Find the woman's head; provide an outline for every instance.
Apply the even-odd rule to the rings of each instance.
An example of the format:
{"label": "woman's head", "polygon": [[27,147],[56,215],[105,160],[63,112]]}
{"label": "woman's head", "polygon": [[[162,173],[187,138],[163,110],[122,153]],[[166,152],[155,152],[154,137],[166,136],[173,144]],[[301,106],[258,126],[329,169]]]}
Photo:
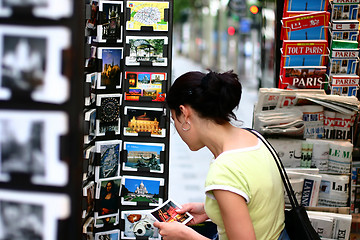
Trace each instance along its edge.
{"label": "woman's head", "polygon": [[242,92],[242,87],[237,75],[231,71],[222,73],[218,73],[211,71],[207,74],[195,71],[186,73],[177,78],[167,94],[166,101],[169,108],[174,111],[177,117],[181,115],[180,105],[188,105],[194,109],[199,115],[201,117],[212,120],[219,124],[223,124],[230,121],[232,119],[237,119],[233,111],[238,105],[240,101]]}

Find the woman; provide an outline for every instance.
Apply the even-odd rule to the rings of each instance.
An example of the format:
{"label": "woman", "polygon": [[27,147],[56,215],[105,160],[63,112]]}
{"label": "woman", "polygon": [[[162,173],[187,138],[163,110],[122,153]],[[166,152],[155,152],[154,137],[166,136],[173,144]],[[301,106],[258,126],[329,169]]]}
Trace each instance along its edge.
{"label": "woman", "polygon": [[[188,72],[178,78],[169,90],[166,100],[171,112],[175,127],[182,139],[192,151],[196,151],[204,147],[208,148],[214,156],[205,183],[206,198],[205,203],[194,203],[184,204],[178,213],[188,212],[195,217],[187,225],[201,223],[209,218],[217,225],[220,240],[228,239],[235,240],[247,239],[272,240],[283,239],[284,232],[284,198],[282,181],[275,161],[265,145],[249,131],[234,126],[231,121],[237,120],[233,111],[238,105],[241,98],[242,88],[237,75],[231,71],[223,73],[216,73],[211,71],[207,74],[199,72]],[[169,239],[173,240],[180,239],[188,240],[197,239],[207,239],[190,228],[177,222],[167,223],[157,222],[153,225],[159,228],[159,232],[165,240]]]}
{"label": "woman", "polygon": [[113,179],[107,182],[105,190],[102,195],[101,198],[101,204],[100,202],[101,208],[101,214],[99,215],[105,215],[112,214],[117,212],[118,204],[118,197],[117,197]]}

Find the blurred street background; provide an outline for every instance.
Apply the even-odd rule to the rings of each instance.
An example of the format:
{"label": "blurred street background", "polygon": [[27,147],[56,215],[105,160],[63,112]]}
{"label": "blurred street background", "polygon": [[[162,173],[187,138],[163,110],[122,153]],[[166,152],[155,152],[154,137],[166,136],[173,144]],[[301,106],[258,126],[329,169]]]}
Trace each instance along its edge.
{"label": "blurred street background", "polygon": [[[273,67],[274,53],[274,27],[275,15],[272,1],[244,0],[174,0],[174,14],[172,75],[171,82],[187,71],[200,71],[207,72],[206,69],[222,72],[232,70],[239,75],[243,88],[243,93],[239,108],[235,111],[238,119],[243,122],[243,127],[252,127],[252,114],[254,105],[257,100],[257,94],[259,87],[273,87],[274,71]],[[207,147],[196,152],[191,152],[171,125],[170,134],[170,168],[169,197],[179,204],[190,202],[201,202],[205,201],[204,186],[206,176],[210,162],[213,157]]]}

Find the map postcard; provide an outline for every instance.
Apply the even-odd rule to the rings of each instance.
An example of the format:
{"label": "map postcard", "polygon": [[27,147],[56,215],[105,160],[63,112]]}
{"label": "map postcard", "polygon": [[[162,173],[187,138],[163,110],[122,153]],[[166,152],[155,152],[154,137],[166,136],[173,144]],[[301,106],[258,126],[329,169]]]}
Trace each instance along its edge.
{"label": "map postcard", "polygon": [[101,73],[97,82],[97,89],[116,88],[121,88],[122,69],[121,62],[123,58],[123,48],[119,47],[98,47],[98,59],[102,59],[102,66]]}
{"label": "map postcard", "polygon": [[136,107],[124,106],[124,113],[127,117],[124,121],[124,136],[137,136],[141,133],[149,134],[149,136],[154,137],[166,137],[166,129],[162,126],[163,118],[166,114],[165,109],[161,108],[150,108]]}
{"label": "map postcard", "polygon": [[64,103],[69,98],[69,81],[67,77],[62,74],[63,55],[63,51],[69,49],[71,42],[71,33],[69,28],[52,26],[52,27],[0,25],[0,100],[7,100],[18,97],[22,99],[26,96],[33,101],[58,104]]}
{"label": "map postcard", "polygon": [[0,190],[0,239],[5,239],[40,240],[56,240],[58,236],[58,222],[61,220],[66,220],[71,215],[70,197],[66,194],[26,191]]}
{"label": "map postcard", "polygon": [[95,144],[96,152],[101,154],[100,155],[100,166],[96,166],[95,169],[95,181],[98,181],[100,179],[111,178],[116,177],[120,175],[120,154],[122,147],[122,141],[120,140],[109,140],[107,141],[96,141]]}
{"label": "map postcard", "polygon": [[97,105],[97,115],[95,131],[96,131],[96,136],[105,136],[107,132],[115,132],[116,135],[120,134],[120,108],[122,96],[121,94],[97,94],[96,107]]}
{"label": "map postcard", "polygon": [[167,79],[167,73],[163,72],[125,72],[125,80],[128,85],[128,91],[125,90],[125,100],[130,101],[140,101],[143,99],[149,99],[152,101],[162,102],[165,101],[165,94],[166,88],[164,83]]}
{"label": "map postcard", "polygon": [[184,224],[188,223],[193,217],[192,215],[187,212],[182,214],[177,213],[176,210],[180,209],[181,207],[172,200],[170,198],[166,201],[160,206],[151,211],[151,214],[157,221],[162,222],[172,222],[176,221],[181,223]]}
{"label": "map postcard", "polygon": [[161,37],[163,36],[155,37],[146,37],[126,36],[126,44],[129,45],[129,56],[125,56],[125,64],[129,66],[141,66],[142,64],[149,63],[153,66],[167,66],[167,61],[168,61],[167,57],[168,37]]}
{"label": "map postcard", "polygon": [[97,30],[97,41],[100,42],[114,41],[117,43],[121,43],[123,40],[123,25],[121,24],[122,20],[123,12],[123,1],[108,1],[102,0],[104,1],[100,1],[99,8],[99,12],[102,12],[105,16],[104,22],[98,23]]}
{"label": "map postcard", "polygon": [[0,0],[0,17],[10,17],[14,13],[14,9],[19,7],[24,8],[30,9],[33,16],[47,18],[56,20],[62,18],[71,17],[73,13],[73,5],[75,0],[64,0],[60,1],[54,0]]}
{"label": "map postcard", "polygon": [[150,240],[160,240],[161,238],[158,232],[158,228],[154,227],[153,224],[156,220],[150,215],[149,210],[130,210],[128,211],[121,211],[121,218],[124,223],[124,229],[121,233],[121,239],[137,239],[145,237]]}
{"label": "map postcard", "polygon": [[151,29],[151,31],[168,31],[168,18],[169,2],[151,1],[127,1],[127,7],[130,11],[130,19],[127,20],[126,25],[126,30],[133,30],[142,31],[146,29]]}
{"label": "map postcard", "polygon": [[160,159],[161,153],[164,151],[165,145],[161,143],[154,143],[132,142],[124,142],[124,146],[123,149],[127,151],[127,155],[126,159],[123,159],[122,168],[123,171],[141,171],[141,170],[159,173],[164,173],[164,168],[163,164]]}
{"label": "map postcard", "polygon": [[150,206],[159,206],[163,201],[163,196],[162,198],[163,193],[164,179],[162,178],[136,177],[138,176],[122,176],[122,188],[121,193],[122,191],[121,203],[124,205],[130,205],[137,206],[139,202],[139,204],[147,204]]}
{"label": "map postcard", "polygon": [[67,134],[68,130],[68,117],[65,112],[57,111],[30,111],[8,110],[0,110],[0,181],[9,181],[12,173],[20,173],[30,175],[32,184],[59,186],[64,186],[68,181],[68,165],[60,159],[62,146],[61,138]]}

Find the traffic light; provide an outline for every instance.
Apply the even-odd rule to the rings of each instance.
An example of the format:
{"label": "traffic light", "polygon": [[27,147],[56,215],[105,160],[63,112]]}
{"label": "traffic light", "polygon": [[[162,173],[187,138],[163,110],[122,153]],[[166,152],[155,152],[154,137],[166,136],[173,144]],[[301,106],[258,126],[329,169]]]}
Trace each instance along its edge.
{"label": "traffic light", "polygon": [[233,26],[229,26],[227,31],[228,33],[228,35],[233,36],[234,35],[236,31],[234,27]]}
{"label": "traffic light", "polygon": [[249,9],[251,13],[255,15],[256,14],[260,11],[259,10],[258,6],[254,5],[251,5]]}

